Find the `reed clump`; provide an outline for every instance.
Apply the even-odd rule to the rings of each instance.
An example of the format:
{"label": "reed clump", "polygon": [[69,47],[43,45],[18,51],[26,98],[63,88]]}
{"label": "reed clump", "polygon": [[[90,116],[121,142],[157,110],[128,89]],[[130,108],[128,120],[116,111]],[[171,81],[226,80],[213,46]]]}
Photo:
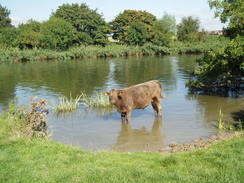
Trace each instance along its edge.
{"label": "reed clump", "polygon": [[110,104],[108,99],[107,96],[106,96],[101,93],[96,93],[95,97],[90,97],[85,94],[86,93],[81,93],[82,97],[84,101],[82,104],[89,108],[97,109],[100,108],[112,108],[114,107]]}
{"label": "reed clump", "polygon": [[221,109],[219,109],[218,114],[217,128],[221,130],[223,129],[232,130],[237,130],[242,131],[243,129],[243,123],[240,118],[238,122],[229,122],[223,121],[224,114],[222,113]]}
{"label": "reed clump", "polygon": [[62,112],[67,111],[71,112],[76,110],[80,104],[83,105],[88,108],[95,109],[105,109],[114,108],[112,107],[114,106],[110,105],[108,98],[101,93],[95,93],[97,94],[93,97],[91,97],[86,94],[82,92],[81,93],[81,94],[76,96],[75,100],[74,98],[73,100],[71,93],[69,98],[65,96],[58,96],[59,100],[59,102],[55,102],[53,99],[52,104],[53,104],[52,109],[56,111],[57,112]]}
{"label": "reed clump", "polygon": [[59,100],[59,102],[55,102],[53,99],[52,103],[53,105],[52,109],[53,109],[57,112],[69,111],[73,111],[77,109],[80,103],[80,98],[81,100],[82,95],[77,95],[75,99],[73,99],[71,94],[70,92],[70,96],[69,98],[65,96],[58,96]]}
{"label": "reed clump", "polygon": [[223,113],[221,112],[221,108],[218,113],[219,118],[218,121],[218,129],[223,129],[224,128],[223,125]]}

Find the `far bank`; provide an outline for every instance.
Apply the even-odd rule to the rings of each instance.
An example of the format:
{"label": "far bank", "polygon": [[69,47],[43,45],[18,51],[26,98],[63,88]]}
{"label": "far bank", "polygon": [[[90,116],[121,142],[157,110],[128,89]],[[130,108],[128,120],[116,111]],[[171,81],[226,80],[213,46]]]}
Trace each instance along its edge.
{"label": "far bank", "polygon": [[216,49],[226,45],[228,41],[226,38],[220,37],[212,37],[201,43],[188,43],[190,42],[185,43],[176,41],[169,47],[158,46],[151,44],[146,44],[142,46],[136,46],[120,45],[116,43],[112,43],[106,47],[96,46],[88,46],[72,47],[65,51],[54,50],[48,49],[38,49],[40,48],[32,49],[26,49],[22,50],[18,48],[13,48],[4,50],[0,50],[0,62],[30,61],[53,60],[66,60],[75,59],[92,58],[115,57],[141,56],[154,55],[177,54],[205,53]]}

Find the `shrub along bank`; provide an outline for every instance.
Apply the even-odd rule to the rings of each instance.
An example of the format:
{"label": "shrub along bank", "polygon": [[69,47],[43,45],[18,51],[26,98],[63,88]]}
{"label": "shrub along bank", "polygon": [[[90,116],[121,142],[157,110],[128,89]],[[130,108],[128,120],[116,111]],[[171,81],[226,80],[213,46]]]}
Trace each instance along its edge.
{"label": "shrub along bank", "polygon": [[175,41],[170,47],[166,47],[150,44],[146,44],[142,46],[133,46],[119,45],[115,43],[111,43],[111,44],[105,47],[97,46],[89,46],[73,47],[66,51],[62,51],[43,49],[34,49],[30,50],[30,49],[21,50],[17,48],[13,48],[8,50],[0,50],[0,62],[28,61],[49,60],[79,59],[88,58],[113,57],[133,56],[152,55],[176,54],[193,53],[204,53],[211,50],[221,47],[227,44],[228,40],[222,37],[216,37],[212,38],[208,38],[205,42],[192,44],[193,43],[186,43]]}

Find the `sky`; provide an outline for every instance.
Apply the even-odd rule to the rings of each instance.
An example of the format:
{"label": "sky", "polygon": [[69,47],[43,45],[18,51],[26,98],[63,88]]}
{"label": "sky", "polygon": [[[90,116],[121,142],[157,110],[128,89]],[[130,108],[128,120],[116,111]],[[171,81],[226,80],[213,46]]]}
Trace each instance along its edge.
{"label": "sky", "polygon": [[21,23],[26,23],[27,20],[31,19],[42,22],[48,20],[52,12],[55,12],[58,7],[64,4],[68,4],[77,3],[79,4],[84,3],[89,6],[90,9],[97,9],[98,14],[103,14],[103,17],[106,22],[113,20],[119,13],[123,13],[124,10],[138,10],[146,11],[154,15],[159,19],[163,17],[165,11],[168,14],[173,15],[176,19],[176,24],[180,23],[182,17],[193,16],[198,17],[201,22],[201,27],[209,31],[220,30],[227,25],[220,23],[219,18],[214,18],[214,10],[209,9],[208,0],[0,0],[0,4],[4,7],[11,11],[10,16],[13,25],[17,27]]}

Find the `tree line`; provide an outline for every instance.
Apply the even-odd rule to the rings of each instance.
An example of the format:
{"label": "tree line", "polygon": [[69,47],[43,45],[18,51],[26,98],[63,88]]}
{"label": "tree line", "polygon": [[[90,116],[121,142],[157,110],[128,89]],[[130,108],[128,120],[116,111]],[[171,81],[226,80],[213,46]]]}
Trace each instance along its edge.
{"label": "tree line", "polygon": [[56,11],[51,13],[50,19],[44,22],[39,22],[32,19],[28,20],[27,23],[19,24],[17,28],[12,25],[9,17],[10,13],[10,10],[0,4],[0,48],[5,49],[14,47],[18,47],[22,49],[29,48],[27,49],[39,48],[61,50],[66,50],[71,47],[85,45],[94,45],[105,46],[109,44],[108,37],[110,36],[120,44],[141,46],[148,42],[160,46],[169,47],[173,40],[176,39],[183,42],[196,42],[203,41],[204,37],[204,31],[200,31],[200,21],[198,17],[189,16],[183,18],[177,26],[175,16],[164,13],[162,18],[158,19],[152,14],[146,11],[126,10],[119,14],[110,22],[106,22],[103,18],[103,14],[98,13],[97,10],[90,9],[88,5],[84,3],[81,4],[64,4],[58,7]]}
{"label": "tree line", "polygon": [[[218,17],[222,23],[228,23],[228,27],[224,28],[225,36],[230,39],[228,45],[213,51],[208,52],[201,58],[197,60],[198,65],[193,72],[193,79],[186,84],[193,90],[210,90],[210,92],[215,91],[222,91],[223,89],[232,90],[236,90],[239,92],[239,96],[243,96],[244,82],[244,0],[209,0],[210,8],[215,10],[215,17]],[[221,88],[221,90],[218,89]]]}

